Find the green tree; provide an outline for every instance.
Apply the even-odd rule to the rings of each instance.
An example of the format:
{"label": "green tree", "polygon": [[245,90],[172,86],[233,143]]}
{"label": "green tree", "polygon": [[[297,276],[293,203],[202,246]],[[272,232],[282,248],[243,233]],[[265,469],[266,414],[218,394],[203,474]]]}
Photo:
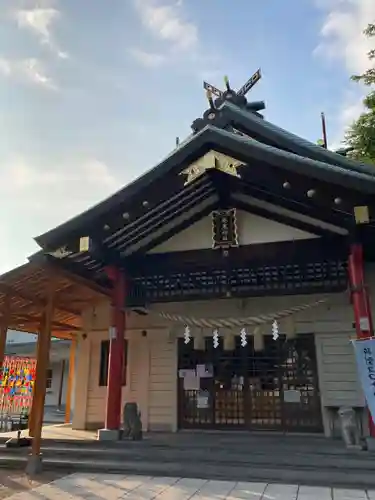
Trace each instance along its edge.
{"label": "green tree", "polygon": [[[374,163],[375,163],[375,90],[371,90],[364,100],[365,111],[360,116],[350,127],[347,132],[345,138],[347,145],[354,149],[350,155],[359,160]],[[372,61],[375,61],[375,40],[374,42],[374,48],[368,52],[368,56],[370,61],[371,67],[362,74],[352,76],[352,80],[358,82],[370,87],[375,86],[375,66]],[[369,24],[364,32],[367,37],[375,39],[375,24]]]}

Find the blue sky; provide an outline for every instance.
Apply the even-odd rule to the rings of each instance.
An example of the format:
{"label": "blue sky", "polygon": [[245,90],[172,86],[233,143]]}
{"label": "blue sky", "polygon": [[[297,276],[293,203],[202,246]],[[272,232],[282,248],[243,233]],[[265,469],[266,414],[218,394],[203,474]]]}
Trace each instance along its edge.
{"label": "blue sky", "polygon": [[238,88],[259,66],[264,76],[251,93],[253,100],[263,99],[267,102],[266,119],[315,142],[320,136],[320,111],[326,111],[330,143],[339,144],[346,126],[360,111],[362,89],[349,81],[350,74],[366,69],[366,42],[361,33],[366,24],[375,19],[375,2],[371,0],[261,0],[228,2],[223,0],[0,0],[0,163],[0,273],[22,263],[36,248],[32,238],[101,200],[152,166],[173,148],[176,136],[183,138],[190,133],[190,123],[204,111],[206,103],[202,85],[203,78],[222,88],[223,76],[227,73],[233,87]]}

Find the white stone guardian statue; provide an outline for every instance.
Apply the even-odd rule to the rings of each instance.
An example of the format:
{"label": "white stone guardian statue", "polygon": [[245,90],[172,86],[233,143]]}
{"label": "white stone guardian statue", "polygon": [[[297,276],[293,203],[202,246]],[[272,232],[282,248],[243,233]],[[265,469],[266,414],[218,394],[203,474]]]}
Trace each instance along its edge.
{"label": "white stone guardian statue", "polygon": [[338,413],[340,420],[342,436],[346,446],[348,448],[362,449],[360,431],[356,417],[355,411],[352,407],[346,406],[342,406],[338,411]]}

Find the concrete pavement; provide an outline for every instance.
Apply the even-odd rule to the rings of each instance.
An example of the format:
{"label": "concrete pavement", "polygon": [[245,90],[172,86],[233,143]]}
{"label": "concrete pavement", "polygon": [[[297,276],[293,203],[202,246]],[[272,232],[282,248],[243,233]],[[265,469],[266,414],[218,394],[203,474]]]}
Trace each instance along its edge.
{"label": "concrete pavement", "polygon": [[66,499],[73,500],[118,500],[122,499],[131,500],[375,500],[375,490],[371,491],[360,489],[340,489],[325,487],[311,487],[294,485],[240,482],[180,478],[160,477],[128,476],[105,474],[84,474],[76,473],[57,480],[49,484],[40,486],[34,490],[15,494],[8,500],[62,500]]}

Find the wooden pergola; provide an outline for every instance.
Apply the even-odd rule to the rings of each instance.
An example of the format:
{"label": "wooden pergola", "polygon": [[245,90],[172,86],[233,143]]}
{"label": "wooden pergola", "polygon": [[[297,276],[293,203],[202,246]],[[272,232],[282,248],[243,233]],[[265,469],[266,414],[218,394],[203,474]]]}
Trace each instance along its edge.
{"label": "wooden pergola", "polygon": [[37,350],[37,363],[32,406],[29,418],[29,433],[33,438],[31,459],[39,460],[40,452],[45,397],[51,338],[71,340],[70,360],[66,404],[66,423],[70,420],[72,382],[74,378],[75,355],[77,338],[82,329],[82,313],[84,309],[93,305],[108,295],[108,289],[102,289],[89,281],[74,275],[51,264],[46,263],[43,265],[30,262],[0,276],[0,363],[3,364],[7,333],[9,329],[38,335]]}
{"label": "wooden pergola", "polygon": [[107,290],[93,289],[90,282],[77,281],[77,277],[66,273],[51,266],[40,266],[32,263],[28,263],[0,276],[0,315],[2,324],[6,321],[7,328],[23,332],[38,334],[40,329],[40,324],[44,310],[48,302],[51,291],[51,283],[53,283],[53,317],[51,321],[51,336],[61,339],[69,340],[74,339],[77,333],[81,331],[81,314],[83,309],[94,303],[107,294]]}

